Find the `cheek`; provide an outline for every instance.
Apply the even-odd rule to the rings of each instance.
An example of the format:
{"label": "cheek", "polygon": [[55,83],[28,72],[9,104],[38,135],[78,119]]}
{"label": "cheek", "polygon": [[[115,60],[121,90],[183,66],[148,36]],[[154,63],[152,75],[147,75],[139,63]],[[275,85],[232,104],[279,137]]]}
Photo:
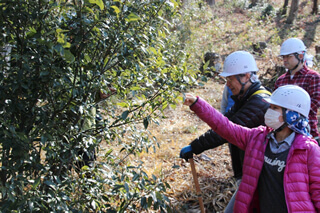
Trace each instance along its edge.
{"label": "cheek", "polygon": [[237,82],[236,81],[233,85],[234,91],[233,91],[235,95],[238,95],[241,89],[241,85]]}
{"label": "cheek", "polygon": [[226,84],[230,89],[231,84],[229,80],[228,82],[227,80]]}
{"label": "cheek", "polygon": [[283,116],[281,116],[283,115],[279,116],[279,120],[280,122],[284,122]]}
{"label": "cheek", "polygon": [[295,57],[291,57],[288,61],[289,64],[297,64],[298,62],[298,61]]}

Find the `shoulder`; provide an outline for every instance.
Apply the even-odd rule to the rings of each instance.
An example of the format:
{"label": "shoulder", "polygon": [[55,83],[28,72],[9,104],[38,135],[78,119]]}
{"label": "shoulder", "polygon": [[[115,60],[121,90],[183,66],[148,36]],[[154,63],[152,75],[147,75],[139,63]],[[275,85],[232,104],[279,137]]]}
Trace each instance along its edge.
{"label": "shoulder", "polygon": [[296,137],[295,143],[294,144],[294,148],[299,149],[316,150],[320,153],[320,148],[316,140],[315,140],[310,137],[300,134],[299,133]]}
{"label": "shoulder", "polygon": [[[247,99],[241,103],[243,103],[232,115],[232,119],[230,119],[236,123],[243,124],[245,122],[246,126],[255,127],[263,124],[264,120],[264,114],[267,109],[269,106],[269,104],[263,100],[264,97],[268,97],[268,94],[261,93],[259,94],[254,95],[247,97]],[[253,123],[250,126],[249,123]]]}
{"label": "shoulder", "polygon": [[271,96],[271,92],[264,87],[262,86],[261,86],[252,93],[251,93],[248,98],[248,101],[257,101],[261,102],[260,101],[264,103],[264,104],[268,104],[264,101],[263,102],[263,98],[267,98]]}
{"label": "shoulder", "polygon": [[305,66],[301,71],[301,73],[299,74],[309,76],[313,78],[320,79],[320,75],[319,72],[316,71]]}
{"label": "shoulder", "polygon": [[307,75],[308,75],[315,79],[320,80],[320,75],[317,71],[311,70],[310,69],[307,73]]}

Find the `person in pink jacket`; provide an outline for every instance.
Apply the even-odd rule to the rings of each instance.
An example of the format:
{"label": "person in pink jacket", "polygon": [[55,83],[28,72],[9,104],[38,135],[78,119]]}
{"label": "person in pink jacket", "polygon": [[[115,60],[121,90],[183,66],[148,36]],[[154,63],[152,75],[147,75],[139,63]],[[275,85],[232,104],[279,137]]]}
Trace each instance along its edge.
{"label": "person in pink jacket", "polygon": [[265,114],[265,122],[266,126],[260,126],[252,129],[235,124],[230,121],[209,104],[199,97],[187,93],[184,103],[193,111],[216,132],[223,137],[245,151],[242,182],[239,187],[234,207],[234,212],[238,213],[257,212],[266,213],[301,212],[320,212],[320,148],[315,140],[311,138],[308,128],[308,115],[310,108],[310,97],[306,91],[300,87],[295,85],[286,85],[280,87],[274,91],[270,98],[264,100],[270,103],[270,107]]}

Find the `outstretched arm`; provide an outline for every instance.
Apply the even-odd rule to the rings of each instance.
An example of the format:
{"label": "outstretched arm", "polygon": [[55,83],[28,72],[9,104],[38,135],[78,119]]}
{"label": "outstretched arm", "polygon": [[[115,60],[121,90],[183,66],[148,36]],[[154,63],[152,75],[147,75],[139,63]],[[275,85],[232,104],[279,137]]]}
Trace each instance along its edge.
{"label": "outstretched arm", "polygon": [[202,99],[194,96],[190,94],[186,94],[184,104],[185,105],[189,106],[191,110],[195,112],[199,118],[208,124],[212,129],[215,132],[223,138],[224,138],[238,146],[239,148],[244,150],[246,145],[247,138],[250,137],[250,129],[235,124],[230,121],[218,111],[209,104]]}

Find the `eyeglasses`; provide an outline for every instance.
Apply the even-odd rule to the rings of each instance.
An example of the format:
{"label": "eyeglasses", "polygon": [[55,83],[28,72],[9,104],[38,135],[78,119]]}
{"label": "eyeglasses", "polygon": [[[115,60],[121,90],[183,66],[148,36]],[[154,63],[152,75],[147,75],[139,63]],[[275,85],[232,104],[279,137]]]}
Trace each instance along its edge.
{"label": "eyeglasses", "polygon": [[279,57],[282,57],[282,59],[288,59],[293,56],[294,56],[294,54],[291,54],[287,55],[283,55]]}
{"label": "eyeglasses", "polygon": [[233,76],[228,76],[224,78],[227,80],[225,81],[231,81]]}
{"label": "eyeglasses", "polygon": [[239,75],[234,75],[225,77],[226,81],[231,81],[235,79],[244,77],[246,75],[244,74],[237,74]]}

